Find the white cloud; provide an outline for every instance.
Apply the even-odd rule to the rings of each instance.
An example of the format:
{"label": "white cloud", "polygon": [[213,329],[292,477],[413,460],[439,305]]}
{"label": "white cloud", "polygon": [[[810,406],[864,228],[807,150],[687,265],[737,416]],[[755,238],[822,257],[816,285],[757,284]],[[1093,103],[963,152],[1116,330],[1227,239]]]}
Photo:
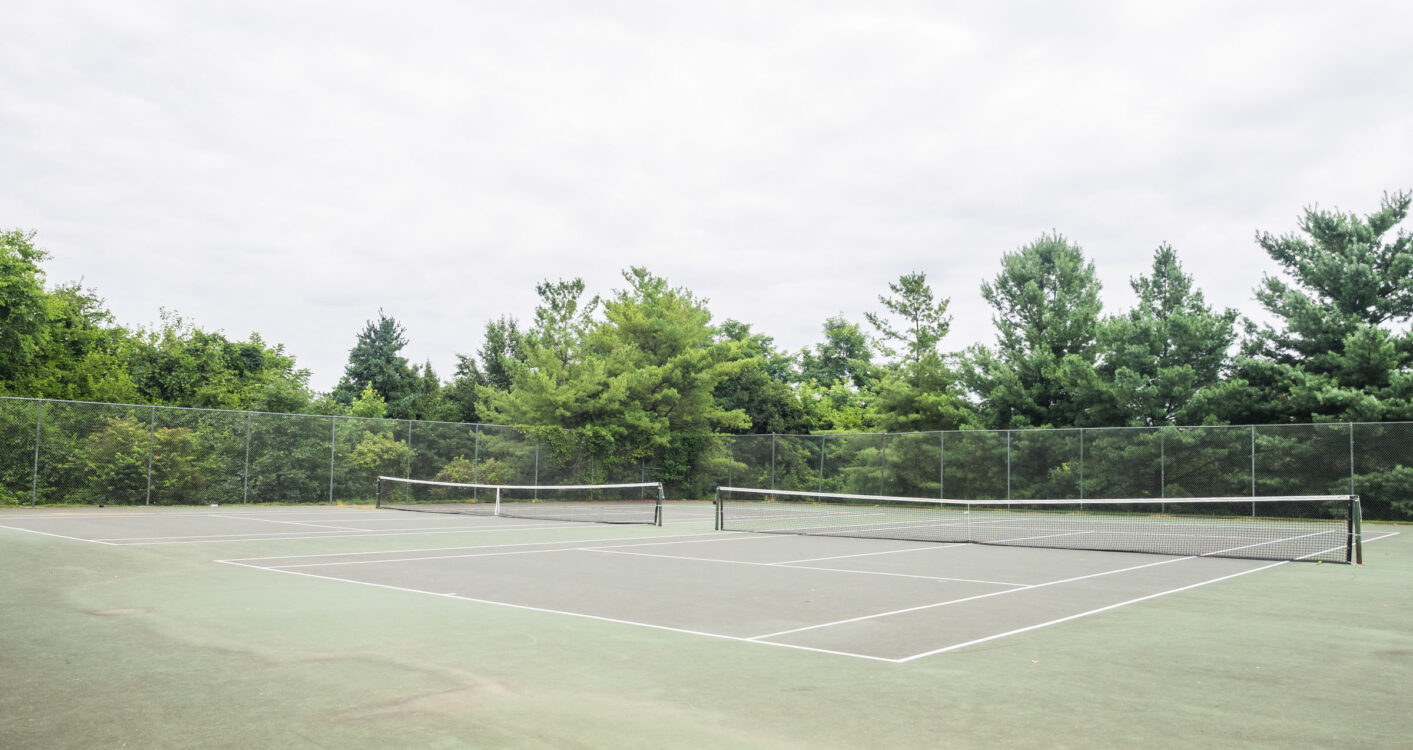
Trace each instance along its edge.
{"label": "white cloud", "polygon": [[529,317],[537,280],[581,275],[597,293],[619,286],[618,270],[642,264],[711,300],[716,318],[738,317],[792,349],[815,342],[823,318],[840,312],[857,321],[898,274],[922,269],[954,304],[953,347],[991,339],[990,314],[976,289],[1008,252],[1053,228],[1083,246],[1099,268],[1110,310],[1129,303],[1127,279],[1143,270],[1159,242],[1172,242],[1213,303],[1255,313],[1250,291],[1272,266],[1251,240],[1255,230],[1290,231],[1305,204],[1371,211],[1384,190],[1410,188],[1413,102],[1399,94],[1399,73],[1413,60],[1403,32],[1413,14],[1405,4],[984,4],[955,9],[931,3],[536,4],[243,3],[221,7],[173,3],[16,3],[7,8],[7,41],[0,56],[0,226],[39,229],[54,281],[85,277],[126,324],[153,322],[164,305],[205,326],[285,343],[324,389],[336,381],[358,328],[381,307],[406,323],[411,355],[450,375],[453,353],[474,351],[485,321],[503,313]]}

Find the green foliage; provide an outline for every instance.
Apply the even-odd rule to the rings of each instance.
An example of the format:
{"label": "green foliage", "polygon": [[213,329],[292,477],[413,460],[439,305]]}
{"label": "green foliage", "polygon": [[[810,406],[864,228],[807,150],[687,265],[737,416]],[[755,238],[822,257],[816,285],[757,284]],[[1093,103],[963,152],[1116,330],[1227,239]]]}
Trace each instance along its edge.
{"label": "green foliage", "polygon": [[511,484],[516,482],[516,473],[513,467],[502,461],[495,458],[487,458],[479,462],[476,467],[473,482],[484,484]]}
{"label": "green foliage", "polygon": [[[511,389],[515,370],[525,362],[525,334],[519,330],[518,323],[513,317],[503,316],[487,322],[482,346],[478,351],[484,370],[484,385],[503,391]],[[474,359],[470,366],[474,368]]]}
{"label": "green foliage", "polygon": [[435,481],[459,483],[476,483],[475,467],[472,461],[467,459],[464,455],[459,455],[450,461],[437,472],[434,477]]}
{"label": "green foliage", "polygon": [[562,426],[572,429],[592,428],[611,443],[614,460],[640,461],[670,447],[672,433],[694,433],[743,428],[748,420],[742,412],[721,407],[712,396],[718,384],[741,366],[730,359],[731,346],[717,341],[705,304],[686,289],[670,287],[666,281],[638,267],[623,274],[628,286],[603,303],[603,320],[589,320],[586,310],[598,305],[579,306],[572,298],[583,286],[572,284],[540,289],[546,301],[529,338],[525,366],[517,369],[511,392],[490,391],[489,410],[492,419],[513,424]]}
{"label": "green foliage", "polygon": [[1413,418],[1413,383],[1408,374],[1413,361],[1413,337],[1407,326],[1413,315],[1413,235],[1398,226],[1407,219],[1413,192],[1386,195],[1379,210],[1368,216],[1306,208],[1298,233],[1279,236],[1259,232],[1257,242],[1283,268],[1287,278],[1266,276],[1255,294],[1278,326],[1247,324],[1248,338],[1227,395],[1213,401],[1213,412],[1230,421],[1384,420]]}
{"label": "green foliage", "polygon": [[815,430],[849,432],[861,431],[870,427],[868,420],[868,408],[871,392],[858,390],[842,381],[837,381],[824,388],[812,380],[796,387],[799,398]]}
{"label": "green foliage", "polygon": [[351,464],[367,477],[403,475],[410,453],[407,444],[382,431],[369,431],[356,443],[351,455]]}
{"label": "green foliage", "polygon": [[[889,284],[891,295],[878,298],[891,314],[901,318],[904,323],[898,324],[886,316],[869,313],[866,318],[879,331],[883,342],[896,341],[904,345],[900,360],[877,370],[878,378],[872,384],[866,421],[873,426],[888,431],[914,431],[938,429],[955,429],[972,421],[971,407],[960,396],[957,377],[937,349],[951,326],[945,312],[950,300],[936,300],[923,272],[902,275],[898,282]],[[899,353],[880,342],[878,347],[885,356],[894,356]]]}
{"label": "green foliage", "polygon": [[906,432],[947,429],[951,430],[974,425],[977,419],[973,408],[958,393],[958,377],[942,358],[930,352],[919,361],[888,371],[875,386],[868,404],[866,421],[874,428],[892,432]]}
{"label": "green foliage", "polygon": [[412,416],[417,396],[417,375],[399,353],[407,344],[403,326],[380,310],[376,321],[367,321],[350,352],[344,375],[333,392],[334,399],[349,405],[367,387],[372,387],[387,403],[389,416],[400,419]]}
{"label": "green foliage", "polygon": [[[995,312],[996,344],[955,355],[939,350],[949,329],[948,300],[936,298],[922,271],[900,276],[867,317],[878,339],[839,316],[824,321],[822,341],[792,356],[739,320],[713,325],[707,301],[638,267],[624,272],[625,287],[604,298],[588,295],[582,279],[543,281],[530,329],[506,315],[487,321],[476,357],[460,356],[450,383],[401,357],[407,332],[382,312],[359,333],[343,378],[331,394],[313,395],[292,357],[253,334],[244,342],[198,327],[165,310],[156,328],[130,330],[117,324],[95,292],[70,284],[47,289],[33,232],[0,232],[0,394],[201,407],[211,411],[154,410],[123,406],[0,403],[0,501],[23,503],[34,486],[41,501],[142,502],[168,502],[309,501],[368,499],[379,472],[523,484],[637,479],[648,474],[698,494],[721,482],[949,497],[1128,496],[1339,490],[1354,473],[1379,517],[1408,516],[1406,437],[1391,420],[1413,419],[1413,239],[1405,227],[1413,192],[1398,192],[1368,216],[1307,208],[1294,234],[1257,233],[1257,241],[1279,267],[1256,291],[1270,323],[1247,323],[1238,358],[1234,310],[1213,311],[1168,245],[1157,248],[1150,271],[1130,281],[1138,302],[1124,313],[1101,319],[1096,272],[1079,247],[1052,233],[1004,256],[1000,273],[980,290]],[[1366,421],[1368,453],[1349,466],[1347,436],[1331,420]],[[306,416],[248,415],[222,410],[304,412]],[[1087,430],[1022,431],[1010,428],[1082,426]],[[45,460],[32,467],[36,426]],[[1121,424],[1132,430],[1095,431],[1092,426]],[[451,423],[497,421],[519,428]],[[1224,421],[1275,426],[1229,428]]]}
{"label": "green foliage", "polygon": [[760,334],[752,334],[749,325],[728,319],[722,324],[719,340],[728,346],[728,356],[737,366],[718,383],[714,391],[715,403],[725,411],[742,411],[750,422],[741,431],[761,433],[801,432],[809,430],[809,422],[796,392],[790,387],[789,380],[793,376],[794,364],[792,358],[774,347],[773,338]]}
{"label": "green foliage", "polygon": [[803,382],[813,381],[826,389],[837,382],[844,382],[857,389],[867,388],[874,380],[874,369],[868,340],[857,324],[850,323],[841,316],[827,318],[823,325],[824,341],[809,349],[802,350],[799,355],[801,378]]}
{"label": "green foliage", "polygon": [[[602,302],[597,295],[584,302],[582,298],[585,288],[583,280],[576,278],[568,281],[562,280],[555,282],[544,281],[535,287],[541,301],[535,312],[535,324],[529,335],[533,344],[543,356],[553,356],[565,367],[579,358],[579,349],[594,322],[593,314]],[[513,358],[509,350],[513,347],[513,327],[505,332],[500,348]]]}
{"label": "green foliage", "polygon": [[12,382],[30,373],[38,364],[37,359],[48,339],[48,306],[43,284],[44,276],[39,265],[48,255],[33,245],[34,232],[9,231],[0,232],[0,383]]}
{"label": "green foliage", "polygon": [[150,441],[149,426],[146,420],[140,420],[134,415],[103,419],[76,447],[74,452],[65,457],[75,475],[84,477],[85,481],[65,498],[68,502],[87,504],[143,504],[146,500],[148,460]]}
{"label": "green foliage", "polygon": [[982,347],[972,347],[963,378],[978,397],[987,422],[993,427],[1066,426],[1078,423],[1084,405],[1062,375],[1064,369],[1092,367],[1096,361],[1100,287],[1093,264],[1086,261],[1081,249],[1058,234],[1051,234],[1003,257],[1001,274],[981,287],[983,297],[993,306],[998,334],[995,352]]}
{"label": "green foliage", "polygon": [[1131,285],[1139,301],[1128,313],[1103,320],[1098,331],[1099,363],[1092,368],[1073,358],[1066,362],[1064,377],[1085,404],[1077,422],[1091,426],[1141,425],[1146,426],[1200,422],[1205,415],[1205,403],[1198,394],[1219,392],[1229,349],[1235,341],[1236,310],[1213,312],[1180,264],[1174,249],[1164,244],[1155,251],[1151,273],[1133,278]]}
{"label": "green foliage", "polygon": [[923,271],[902,275],[896,283],[889,282],[890,295],[881,295],[877,298],[891,314],[903,319],[902,325],[895,324],[888,317],[866,312],[866,318],[879,332],[882,337],[878,347],[887,356],[898,354],[885,343],[893,340],[903,345],[903,360],[917,366],[925,356],[936,354],[938,345],[950,329],[950,319],[946,314],[950,299],[936,300]]}
{"label": "green foliage", "polygon": [[349,416],[364,418],[381,419],[387,417],[387,406],[383,397],[370,385],[366,385],[363,390],[351,405],[348,412]]}
{"label": "green foliage", "polygon": [[255,333],[245,342],[232,342],[222,334],[205,331],[190,324],[178,314],[164,310],[160,329],[142,332],[136,339],[131,358],[132,377],[141,400],[154,404],[191,406],[201,408],[299,411],[308,403],[307,370],[296,370],[293,358],[285,354],[281,346],[270,347]]}

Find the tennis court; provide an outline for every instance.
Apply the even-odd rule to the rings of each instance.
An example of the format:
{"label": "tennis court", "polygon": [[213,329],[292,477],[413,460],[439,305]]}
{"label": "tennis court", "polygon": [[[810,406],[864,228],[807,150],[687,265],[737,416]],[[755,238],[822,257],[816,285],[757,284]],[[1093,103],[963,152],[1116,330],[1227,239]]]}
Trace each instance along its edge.
{"label": "tennis court", "polygon": [[[760,730],[752,738],[678,718],[693,728],[684,737],[641,726],[632,737],[665,741],[664,746],[770,745],[789,725],[832,722],[828,715],[848,705],[851,711],[874,712],[903,746],[925,746],[907,727],[970,726],[919,706],[978,687],[973,681],[938,685],[936,679],[999,657],[1037,667],[1043,658],[1110,659],[1131,650],[1191,659],[1173,644],[1245,631],[1245,638],[1217,647],[1222,657],[1240,659],[1268,635],[1245,630],[1289,610],[1291,589],[1309,598],[1305,618],[1371,623],[1394,613],[1412,614],[1407,588],[1392,598],[1334,604],[1351,583],[1413,560],[1397,527],[1368,526],[1370,566],[717,530],[717,508],[711,503],[669,502],[661,506],[661,525],[620,526],[334,506],[41,509],[0,513],[5,548],[109,560],[100,589],[128,592],[103,603],[92,602],[97,582],[85,580],[59,598],[86,601],[80,611],[108,613],[94,620],[137,621],[160,638],[189,643],[219,641],[224,650],[311,650],[314,662],[400,652],[405,641],[433,674],[490,659],[509,681],[550,659],[579,680],[618,674],[629,694],[645,684],[662,710],[663,691],[654,676],[720,664],[689,704],[718,704],[720,691],[759,695],[761,715],[739,720]],[[795,700],[780,697],[802,674],[854,674],[892,687],[876,694],[823,680],[821,702],[802,715]],[[1387,673],[1364,675],[1361,684],[1409,676],[1413,644],[1405,628],[1382,646]],[[1127,666],[1122,681],[1088,687],[1112,701],[1133,680],[1174,681]],[[650,658],[635,669],[621,664],[626,649],[648,637]],[[579,721],[559,704],[544,705],[537,722]],[[1366,736],[1393,738],[1404,718],[1390,714]],[[477,723],[455,699],[433,712]],[[816,746],[870,746],[844,731]],[[1364,646],[1349,641],[1322,644],[1349,659]],[[899,705],[890,692],[911,684],[915,703]],[[1028,685],[1003,676],[993,678],[1024,694]],[[361,690],[382,693],[386,674]],[[423,711],[390,713],[399,724]],[[333,624],[328,612],[359,613]],[[672,711],[687,711],[681,697],[669,699]],[[1307,648],[1277,632],[1283,647]],[[789,731],[812,737],[817,728],[797,726]],[[109,628],[86,622],[90,638]],[[66,641],[48,643],[49,652],[65,652]],[[112,727],[83,736],[113,738]],[[523,746],[555,746],[557,741],[520,742]],[[525,656],[526,639],[536,643],[535,656]],[[1302,661],[1300,681],[1316,666]],[[1297,679],[1277,671],[1262,678]],[[1057,689],[1056,673],[1041,681]]]}

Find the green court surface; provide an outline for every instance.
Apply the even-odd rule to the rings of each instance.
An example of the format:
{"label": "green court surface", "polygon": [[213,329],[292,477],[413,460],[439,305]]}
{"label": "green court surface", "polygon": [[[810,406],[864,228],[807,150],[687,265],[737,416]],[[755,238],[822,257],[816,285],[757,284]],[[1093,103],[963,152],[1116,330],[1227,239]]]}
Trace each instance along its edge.
{"label": "green court surface", "polygon": [[662,527],[577,524],[322,506],[158,509],[41,508],[0,510],[0,747],[462,748],[1413,747],[1413,528],[1367,523],[1364,566],[714,532],[711,504],[668,503]]}

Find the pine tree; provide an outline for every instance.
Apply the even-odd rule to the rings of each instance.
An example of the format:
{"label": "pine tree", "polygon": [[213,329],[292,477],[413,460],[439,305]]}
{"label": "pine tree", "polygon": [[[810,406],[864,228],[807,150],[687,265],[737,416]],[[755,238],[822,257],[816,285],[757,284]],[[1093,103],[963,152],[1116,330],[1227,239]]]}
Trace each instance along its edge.
{"label": "pine tree", "polygon": [[367,321],[350,352],[345,372],[333,393],[335,400],[350,405],[369,386],[382,397],[387,404],[389,417],[399,419],[412,417],[417,393],[417,375],[399,353],[407,344],[404,327],[394,319],[379,310],[377,321]]}
{"label": "pine tree", "polygon": [[1375,421],[1413,418],[1413,337],[1407,324],[1413,316],[1413,235],[1399,225],[1407,219],[1413,192],[1385,194],[1379,210],[1367,216],[1307,207],[1301,220],[1299,233],[1277,236],[1264,232],[1257,233],[1257,243],[1285,270],[1285,277],[1267,276],[1255,292],[1258,300],[1276,322],[1276,326],[1247,323],[1249,338],[1237,366],[1233,392],[1212,406],[1228,420],[1261,422],[1327,420]]}
{"label": "pine tree", "polygon": [[1086,261],[1081,249],[1058,234],[1049,234],[1002,258],[1003,271],[991,282],[982,283],[982,295],[997,311],[993,317],[998,333],[995,351],[979,346],[971,348],[962,378],[981,400],[989,426],[997,428],[1028,426],[1070,426],[1080,421],[1082,404],[1061,374],[1064,367],[1092,367],[1095,363],[1101,288],[1092,263]]}
{"label": "pine tree", "polygon": [[1203,293],[1195,288],[1192,277],[1184,273],[1175,250],[1165,243],[1155,251],[1151,273],[1133,278],[1130,284],[1139,300],[1128,313],[1103,320],[1099,329],[1099,361],[1096,369],[1072,365],[1064,376],[1086,395],[1081,424],[1093,426],[1189,424],[1202,422],[1206,414],[1199,407],[1202,397],[1218,387],[1236,336],[1234,325],[1238,313],[1231,308],[1215,313],[1206,303]]}

